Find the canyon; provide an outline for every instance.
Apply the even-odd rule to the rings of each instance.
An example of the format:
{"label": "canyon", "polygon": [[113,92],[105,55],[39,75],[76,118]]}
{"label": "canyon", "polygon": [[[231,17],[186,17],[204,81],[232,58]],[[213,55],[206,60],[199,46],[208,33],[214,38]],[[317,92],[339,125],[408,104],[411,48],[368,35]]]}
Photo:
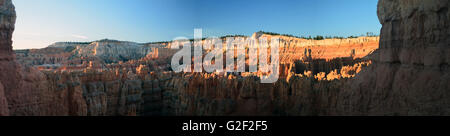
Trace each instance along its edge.
{"label": "canyon", "polygon": [[422,0],[402,1],[380,0],[378,4],[378,15],[382,28],[380,37],[367,37],[315,40],[257,32],[250,37],[263,37],[269,39],[276,37],[281,38],[280,53],[280,77],[277,82],[270,84],[260,84],[259,77],[264,73],[174,73],[170,67],[171,58],[178,50],[171,49],[172,43],[168,42],[146,43],[138,43],[106,39],[90,42],[59,42],[42,49],[12,50],[12,34],[16,17],[14,7],[10,0],[0,0],[0,116],[164,116],[256,116],[347,115],[450,115],[449,76],[448,64],[450,60],[449,51],[449,2],[445,0]]}

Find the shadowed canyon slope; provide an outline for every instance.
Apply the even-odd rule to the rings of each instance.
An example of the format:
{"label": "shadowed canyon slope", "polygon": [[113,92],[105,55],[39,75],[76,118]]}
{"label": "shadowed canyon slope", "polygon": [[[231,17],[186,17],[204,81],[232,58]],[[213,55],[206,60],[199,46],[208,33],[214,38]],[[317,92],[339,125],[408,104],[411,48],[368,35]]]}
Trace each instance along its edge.
{"label": "shadowed canyon slope", "polygon": [[450,20],[450,13],[448,9],[450,2],[446,0],[380,0],[378,6],[378,14],[380,22],[382,25],[379,54],[375,57],[373,65],[369,67],[352,81],[349,88],[343,88],[344,94],[343,98],[349,98],[337,104],[342,105],[342,114],[383,115],[450,115],[450,74],[448,66],[450,59],[450,42],[449,38],[450,30],[449,26]]}
{"label": "shadowed canyon slope", "polygon": [[72,43],[66,42],[56,43],[44,49],[18,50],[13,53],[11,39],[15,21],[15,12],[11,0],[0,0],[0,110],[0,115],[73,115],[79,116],[126,115],[130,116],[145,115],[286,115],[294,116],[301,115],[450,115],[449,78],[448,64],[450,60],[449,51],[449,2],[445,0],[416,0],[406,1],[380,0],[378,6],[378,15],[382,26],[381,37],[366,37],[338,39],[311,40],[257,32],[251,37],[280,37],[280,79],[274,84],[261,84],[259,80],[260,73],[173,73],[170,67],[171,57],[178,51],[170,49],[172,43],[139,43],[110,40],[102,40],[84,43]]}

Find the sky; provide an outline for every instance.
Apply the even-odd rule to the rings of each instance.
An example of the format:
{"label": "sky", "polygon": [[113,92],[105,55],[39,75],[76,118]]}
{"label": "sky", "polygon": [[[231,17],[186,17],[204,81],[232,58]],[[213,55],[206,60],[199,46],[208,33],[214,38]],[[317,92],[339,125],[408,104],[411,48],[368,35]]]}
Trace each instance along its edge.
{"label": "sky", "polygon": [[359,35],[371,32],[378,35],[381,27],[376,13],[378,0],[13,0],[17,14],[16,28],[13,37],[13,49],[43,48],[55,42],[67,41],[88,42],[106,38],[126,41],[143,42],[169,41],[180,36],[192,38],[195,27],[203,29],[203,36],[246,35],[251,35],[255,32],[262,31],[301,36],[314,36],[318,35],[329,36],[345,36]]}

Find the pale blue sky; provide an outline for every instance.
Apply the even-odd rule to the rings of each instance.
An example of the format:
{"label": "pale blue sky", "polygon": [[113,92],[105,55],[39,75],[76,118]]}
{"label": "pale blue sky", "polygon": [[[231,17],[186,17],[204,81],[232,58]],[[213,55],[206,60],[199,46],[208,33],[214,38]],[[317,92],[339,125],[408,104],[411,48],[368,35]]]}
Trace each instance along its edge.
{"label": "pale blue sky", "polygon": [[202,28],[204,36],[221,36],[231,34],[249,35],[260,30],[300,36],[317,35],[342,36],[359,35],[371,32],[378,34],[380,27],[376,13],[377,0],[13,0],[16,7],[17,17],[16,30],[13,37],[15,49],[36,48],[42,48],[59,41],[92,41],[105,38],[129,41],[142,42],[165,41],[181,36],[192,37],[194,28]]}

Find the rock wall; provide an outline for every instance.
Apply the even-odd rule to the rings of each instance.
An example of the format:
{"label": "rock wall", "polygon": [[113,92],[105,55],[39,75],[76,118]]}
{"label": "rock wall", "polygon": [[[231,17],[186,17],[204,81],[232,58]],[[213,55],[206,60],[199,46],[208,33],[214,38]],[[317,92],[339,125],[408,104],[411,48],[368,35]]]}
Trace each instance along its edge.
{"label": "rock wall", "polygon": [[19,85],[20,76],[17,70],[17,66],[14,61],[14,57],[12,49],[12,34],[14,30],[15,26],[16,15],[15,8],[11,1],[12,0],[0,0],[0,82],[1,86],[0,87],[0,115],[4,115],[9,113],[8,109],[4,107],[9,103],[5,102],[6,97],[10,92],[12,90],[18,89]]}
{"label": "rock wall", "polygon": [[448,8],[450,4],[449,0],[380,0],[378,4],[378,14],[380,22],[383,26],[381,32],[381,36],[379,54],[374,60],[374,64],[362,72],[351,82],[347,88],[343,89],[340,97],[344,99],[337,103],[342,106],[340,114],[345,115],[351,114],[360,115],[450,115],[450,72],[448,66],[450,59],[450,45],[449,34],[450,12]]}

